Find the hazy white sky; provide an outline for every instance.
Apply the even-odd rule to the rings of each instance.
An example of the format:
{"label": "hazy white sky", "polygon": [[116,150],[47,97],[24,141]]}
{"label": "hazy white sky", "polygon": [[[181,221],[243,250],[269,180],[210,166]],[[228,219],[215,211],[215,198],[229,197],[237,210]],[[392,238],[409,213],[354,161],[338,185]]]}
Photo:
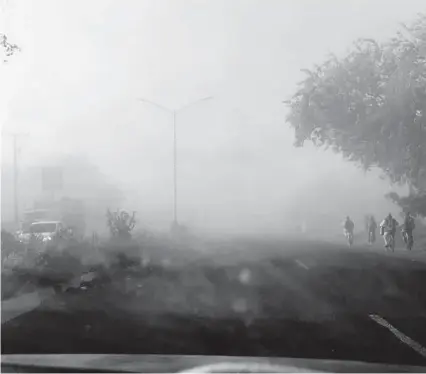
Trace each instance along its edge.
{"label": "hazy white sky", "polygon": [[[426,9],[424,0],[411,1],[369,0],[108,0],[0,0],[3,8],[0,31],[6,31],[10,39],[21,46],[22,52],[1,67],[1,103],[6,106],[0,115],[4,129],[28,132],[30,136],[23,142],[22,161],[29,164],[46,151],[83,151],[106,172],[148,200],[153,195],[168,203],[170,199],[172,131],[169,114],[135,100],[143,97],[172,108],[177,108],[201,97],[210,96],[215,98],[178,114],[178,135],[180,170],[180,190],[190,212],[190,202],[194,206],[201,201],[217,206],[217,201],[232,202],[238,211],[238,196],[242,206],[259,201],[255,196],[269,194],[269,210],[282,200],[282,188],[293,190],[327,172],[339,171],[359,176],[358,172],[345,166],[340,158],[310,149],[296,150],[292,147],[293,133],[285,123],[285,107],[281,103],[294,89],[301,76],[300,69],[320,63],[327,53],[343,53],[354,39],[364,36],[382,38],[392,36],[399,22],[410,21],[417,13]],[[218,187],[227,190],[218,200],[205,201]],[[4,158],[10,158],[10,140],[2,140]],[[151,205],[159,206],[154,198]]]}

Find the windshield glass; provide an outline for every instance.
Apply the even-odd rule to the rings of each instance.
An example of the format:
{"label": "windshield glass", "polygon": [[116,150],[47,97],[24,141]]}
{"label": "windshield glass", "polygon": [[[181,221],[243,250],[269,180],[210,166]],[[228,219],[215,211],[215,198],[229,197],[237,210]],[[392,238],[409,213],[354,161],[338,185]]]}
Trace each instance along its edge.
{"label": "windshield glass", "polygon": [[[70,353],[151,354],[262,357],[292,357],[351,361],[426,364],[426,0],[369,1],[365,0],[99,0],[0,0],[0,36],[2,101],[7,107],[2,142],[1,219],[9,224],[2,247],[2,353]],[[34,223],[28,231],[37,235],[17,235],[20,222]]]}
{"label": "windshield glass", "polygon": [[30,227],[30,232],[33,233],[48,233],[55,232],[57,225],[56,223],[35,223],[37,224],[32,224]]}

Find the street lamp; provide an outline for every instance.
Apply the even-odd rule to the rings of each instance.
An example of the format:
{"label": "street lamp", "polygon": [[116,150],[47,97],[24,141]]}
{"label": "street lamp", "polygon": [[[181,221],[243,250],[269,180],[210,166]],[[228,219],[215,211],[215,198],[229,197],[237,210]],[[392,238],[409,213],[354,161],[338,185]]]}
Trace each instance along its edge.
{"label": "street lamp", "polygon": [[208,96],[194,101],[181,107],[177,109],[171,109],[166,107],[162,105],[146,99],[142,98],[138,98],[138,101],[155,106],[160,109],[172,115],[173,127],[173,168],[174,172],[173,176],[174,192],[174,224],[176,227],[178,223],[177,208],[177,128],[176,124],[177,114],[183,110],[193,106],[201,102],[209,100],[213,98],[212,96]]}

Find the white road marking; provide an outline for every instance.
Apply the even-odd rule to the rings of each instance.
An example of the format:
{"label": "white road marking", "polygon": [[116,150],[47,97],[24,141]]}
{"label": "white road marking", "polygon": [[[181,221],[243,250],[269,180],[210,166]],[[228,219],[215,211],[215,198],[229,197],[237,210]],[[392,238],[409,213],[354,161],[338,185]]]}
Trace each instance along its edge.
{"label": "white road marking", "polygon": [[382,326],[386,328],[391,332],[402,342],[407,345],[415,351],[422,356],[426,358],[426,348],[425,348],[420,344],[401,332],[393,326],[387,321],[383,318],[378,315],[372,314],[374,315],[369,315],[370,318],[377,323]]}
{"label": "white road marking", "polygon": [[305,269],[305,270],[309,270],[309,268],[306,264],[301,261],[297,259],[296,258],[295,262],[297,265]]}

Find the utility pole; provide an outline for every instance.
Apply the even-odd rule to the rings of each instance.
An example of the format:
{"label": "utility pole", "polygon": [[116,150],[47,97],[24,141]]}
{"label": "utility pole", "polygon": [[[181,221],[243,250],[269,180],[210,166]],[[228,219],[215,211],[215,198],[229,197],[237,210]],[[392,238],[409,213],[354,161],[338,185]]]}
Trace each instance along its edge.
{"label": "utility pole", "polygon": [[173,142],[174,142],[173,146],[173,150],[174,172],[174,224],[176,225],[178,224],[177,209],[177,136],[176,115],[176,110],[174,110],[173,113]]}
{"label": "utility pole", "polygon": [[19,225],[19,164],[18,166],[19,161],[18,157],[19,151],[19,146],[18,142],[19,138],[27,136],[27,134],[21,133],[8,133],[3,135],[12,137],[13,141],[13,179],[14,201],[14,213],[15,223]]}

